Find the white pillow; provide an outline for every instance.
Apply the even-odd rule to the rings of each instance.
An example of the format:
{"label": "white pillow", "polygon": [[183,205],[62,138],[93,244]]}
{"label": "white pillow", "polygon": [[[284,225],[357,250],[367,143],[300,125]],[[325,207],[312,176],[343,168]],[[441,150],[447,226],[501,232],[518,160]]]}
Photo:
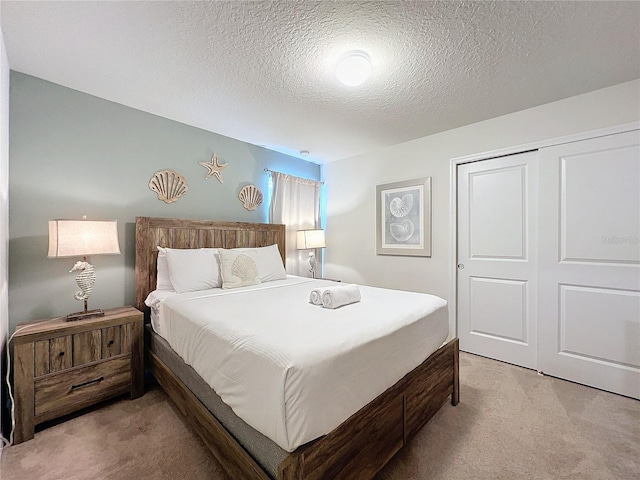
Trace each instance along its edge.
{"label": "white pillow", "polygon": [[190,249],[176,249],[166,248],[166,253],[170,280],[174,290],[178,293],[188,292],[221,287],[220,269],[218,257],[218,249],[212,248]]}
{"label": "white pillow", "polygon": [[265,247],[261,247],[257,249],[257,259],[259,275],[259,279],[263,282],[283,279],[287,279],[287,276],[277,244],[276,244]]}
{"label": "white pillow", "polygon": [[166,248],[158,246],[157,269],[157,277],[156,290],[166,290],[173,291],[174,289],[172,284],[170,280],[167,259],[166,252]]}
{"label": "white pillow", "polygon": [[222,289],[228,289],[259,284],[261,280],[258,278],[257,255],[256,250],[250,249],[244,249],[240,251],[237,249],[219,249],[222,280]]}
{"label": "white pillow", "polygon": [[233,250],[240,251],[254,250],[258,254],[256,259],[258,271],[258,279],[262,282],[266,282],[276,280],[286,279],[286,273],[277,243],[266,247],[250,248],[239,248]]}

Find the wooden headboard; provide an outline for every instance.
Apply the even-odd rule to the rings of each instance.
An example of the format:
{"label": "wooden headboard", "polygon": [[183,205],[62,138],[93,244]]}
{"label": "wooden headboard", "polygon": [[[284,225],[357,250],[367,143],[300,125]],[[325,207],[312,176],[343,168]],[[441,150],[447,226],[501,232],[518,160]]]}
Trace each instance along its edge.
{"label": "wooden headboard", "polygon": [[144,302],[149,293],[155,289],[157,276],[156,265],[158,252],[157,246],[173,248],[226,248],[259,247],[277,244],[285,266],[285,225],[277,224],[250,223],[238,222],[225,222],[145,217],[136,217],[136,261],[135,265],[136,287],[136,302],[135,307],[141,311],[146,312],[147,308]]}

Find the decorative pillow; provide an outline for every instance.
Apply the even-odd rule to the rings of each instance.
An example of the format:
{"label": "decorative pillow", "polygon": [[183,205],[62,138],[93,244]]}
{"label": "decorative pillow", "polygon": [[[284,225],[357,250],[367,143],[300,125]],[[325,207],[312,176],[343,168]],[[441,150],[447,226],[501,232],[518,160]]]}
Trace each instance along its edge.
{"label": "decorative pillow", "polygon": [[277,243],[266,247],[259,247],[254,249],[248,248],[244,248],[232,249],[238,251],[245,251],[252,250],[256,251],[257,255],[258,278],[262,283],[275,280],[286,279],[286,273]]}
{"label": "decorative pillow", "polygon": [[220,269],[218,257],[218,249],[212,248],[190,249],[176,249],[166,248],[166,253],[170,280],[174,290],[178,293],[188,292],[221,287]]}
{"label": "decorative pillow", "polygon": [[237,249],[219,249],[221,267],[222,283],[222,289],[229,289],[245,286],[254,285],[261,283],[258,277],[257,254],[256,250],[252,249],[248,249],[241,251]]}
{"label": "decorative pillow", "polygon": [[157,277],[156,290],[165,290],[174,291],[173,285],[171,283],[169,275],[167,258],[166,253],[166,248],[158,246],[157,269]]}

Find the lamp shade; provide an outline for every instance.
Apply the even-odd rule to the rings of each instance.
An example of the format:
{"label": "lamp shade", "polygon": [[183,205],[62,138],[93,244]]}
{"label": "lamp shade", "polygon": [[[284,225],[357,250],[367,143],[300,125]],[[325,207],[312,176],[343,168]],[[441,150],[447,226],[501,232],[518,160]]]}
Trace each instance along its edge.
{"label": "lamp shade", "polygon": [[318,229],[311,230],[303,230],[297,231],[297,249],[304,249],[325,248],[325,237],[324,230]]}
{"label": "lamp shade", "polygon": [[83,256],[103,254],[120,254],[116,220],[105,220],[101,221],[89,220],[50,220],[49,225],[49,246],[48,257],[64,257]]}

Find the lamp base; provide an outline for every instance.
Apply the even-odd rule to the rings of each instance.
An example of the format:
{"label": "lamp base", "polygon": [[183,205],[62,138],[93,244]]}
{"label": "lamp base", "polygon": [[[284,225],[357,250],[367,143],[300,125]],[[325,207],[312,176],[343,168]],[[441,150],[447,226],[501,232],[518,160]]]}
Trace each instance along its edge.
{"label": "lamp base", "polygon": [[316,272],[315,272],[317,264],[315,253],[314,251],[310,251],[308,255],[309,259],[310,269],[309,271],[314,279],[316,278],[315,276]]}
{"label": "lamp base", "polygon": [[100,317],[106,315],[102,309],[94,309],[94,310],[72,313],[67,315],[66,321],[76,321],[94,317]]}

